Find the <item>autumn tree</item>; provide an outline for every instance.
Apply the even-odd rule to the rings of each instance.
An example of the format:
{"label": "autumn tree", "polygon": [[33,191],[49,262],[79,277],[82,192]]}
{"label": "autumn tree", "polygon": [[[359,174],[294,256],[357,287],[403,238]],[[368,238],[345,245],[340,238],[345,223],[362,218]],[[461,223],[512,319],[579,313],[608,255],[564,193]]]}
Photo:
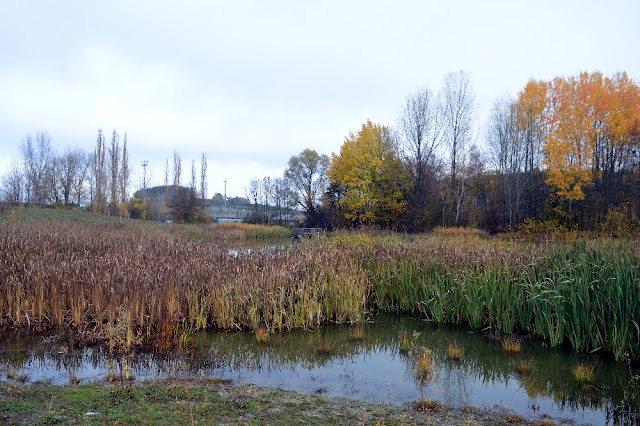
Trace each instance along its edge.
{"label": "autumn tree", "polygon": [[398,220],[406,205],[403,195],[408,190],[410,183],[405,169],[396,151],[388,127],[373,123],[368,120],[357,133],[350,133],[341,147],[340,155],[332,154],[328,175],[333,188],[332,194],[339,194],[334,201],[346,219],[353,224],[372,224],[391,226]]}
{"label": "autumn tree", "polygon": [[592,184],[592,169],[593,153],[589,138],[589,132],[587,118],[587,104],[581,101],[585,97],[584,89],[573,77],[567,80],[558,77],[553,80],[550,86],[550,98],[551,102],[549,122],[549,134],[545,144],[544,151],[545,155],[544,162],[547,167],[547,182],[561,200],[567,200],[571,212],[572,201],[582,200],[586,197],[583,188]]}
{"label": "autumn tree", "polygon": [[292,199],[302,210],[306,217],[307,225],[311,226],[316,224],[318,220],[318,206],[322,195],[326,189],[328,183],[327,176],[327,171],[329,164],[329,156],[318,154],[315,150],[305,149],[297,155],[290,157],[285,174],[286,181],[290,186]]}
{"label": "autumn tree", "polygon": [[517,221],[525,217],[537,217],[541,215],[548,195],[542,171],[543,145],[548,133],[548,83],[543,81],[530,80],[519,94],[515,102],[515,115],[513,119],[524,149],[524,158],[522,164],[522,175],[523,190],[522,195],[518,201]]}

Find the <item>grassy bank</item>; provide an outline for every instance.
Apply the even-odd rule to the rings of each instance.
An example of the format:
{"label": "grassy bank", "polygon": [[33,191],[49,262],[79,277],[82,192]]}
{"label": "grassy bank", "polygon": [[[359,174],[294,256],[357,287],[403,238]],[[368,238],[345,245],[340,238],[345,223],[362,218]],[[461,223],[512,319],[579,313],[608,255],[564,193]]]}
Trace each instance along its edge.
{"label": "grassy bank", "polygon": [[16,386],[0,382],[0,422],[7,424],[51,424],[55,423],[110,424],[118,423],[131,424],[147,423],[156,424],[228,424],[304,424],[317,425],[334,424],[373,425],[426,424],[465,425],[470,423],[479,424],[531,424],[521,417],[498,410],[487,410],[465,407],[458,409],[431,402],[417,403],[415,408],[381,405],[339,398],[327,398],[317,395],[304,395],[277,389],[256,388],[250,385],[236,386],[223,381],[202,379],[188,382],[178,379],[170,379],[162,381],[135,383],[123,386],[100,383],[83,384],[75,386],[56,386],[44,384],[35,384],[31,386]]}
{"label": "grassy bank", "polygon": [[437,323],[467,324],[473,328],[489,327],[502,333],[529,332],[548,340],[553,345],[568,343],[581,352],[600,349],[613,353],[616,358],[640,359],[640,244],[636,241],[606,240],[536,243],[487,238],[483,233],[443,232],[409,238],[393,234],[337,234],[331,239],[314,240],[296,248],[277,252],[232,253],[215,242],[215,228],[186,226],[151,226],[135,223],[90,225],[46,222],[13,224],[0,227],[0,279],[4,285],[0,297],[0,326],[37,330],[73,326],[78,344],[107,338],[116,323],[123,324],[152,346],[167,347],[179,324],[190,328],[253,329],[263,326],[272,332],[286,329],[315,327],[326,321],[361,322],[377,310],[415,312]]}
{"label": "grassy bank", "polygon": [[291,231],[287,227],[259,225],[239,223],[220,223],[200,225],[173,225],[151,221],[144,221],[117,216],[112,216],[88,212],[75,208],[55,208],[25,207],[21,205],[16,205],[10,208],[5,208],[3,213],[0,213],[0,225],[44,223],[49,222],[57,222],[86,225],[95,224],[126,224],[134,226],[149,227],[155,226],[172,228],[174,233],[178,233],[183,238],[195,241],[219,242],[258,239],[274,239],[291,237]]}

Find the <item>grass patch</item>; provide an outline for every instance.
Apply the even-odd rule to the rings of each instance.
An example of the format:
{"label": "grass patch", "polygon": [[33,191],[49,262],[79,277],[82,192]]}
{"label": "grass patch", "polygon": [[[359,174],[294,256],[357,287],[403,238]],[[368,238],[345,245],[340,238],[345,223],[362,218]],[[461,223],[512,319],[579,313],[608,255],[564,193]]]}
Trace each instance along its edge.
{"label": "grass patch", "polygon": [[81,224],[120,223],[138,223],[141,221],[122,217],[90,213],[77,208],[33,207],[26,207],[17,205],[10,208],[6,208],[4,214],[0,214],[0,223],[33,223],[53,221]]}
{"label": "grass patch", "polygon": [[[427,399],[414,403],[414,409],[336,398],[327,398],[318,394],[306,395],[275,389],[264,389],[211,382],[205,379],[185,381],[176,378],[160,381],[135,383],[126,388],[102,383],[91,383],[73,386],[34,385],[8,391],[6,386],[0,382],[0,422],[8,424],[78,423],[85,424],[143,423],[160,424],[191,424],[191,411],[195,424],[307,424],[314,425],[356,423],[366,420],[366,424],[419,424],[445,421],[451,424],[464,424],[471,414],[453,409],[440,403]],[[502,422],[504,415],[496,412],[477,410],[472,416],[486,423]]]}

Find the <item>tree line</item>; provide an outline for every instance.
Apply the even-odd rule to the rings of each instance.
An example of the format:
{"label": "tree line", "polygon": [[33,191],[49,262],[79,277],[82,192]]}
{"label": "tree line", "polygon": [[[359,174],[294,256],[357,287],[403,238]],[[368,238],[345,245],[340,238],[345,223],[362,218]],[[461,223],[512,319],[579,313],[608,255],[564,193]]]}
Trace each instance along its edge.
{"label": "tree line", "polygon": [[[299,218],[307,225],[328,228],[376,227],[418,232],[438,226],[476,226],[494,232],[516,230],[524,227],[546,229],[596,229],[606,227],[621,229],[637,227],[640,214],[640,87],[623,72],[608,77],[596,72],[547,80],[530,80],[516,96],[496,99],[486,125],[478,127],[475,95],[469,75],[463,71],[446,74],[438,91],[423,87],[408,96],[394,126],[368,121],[346,136],[339,153],[330,156],[306,149],[290,158],[283,176],[251,179],[245,193],[253,206],[252,223],[290,223],[292,208],[302,213]],[[189,181],[183,177],[181,156],[175,151],[172,160],[166,159],[161,212],[153,212],[142,198],[127,199],[130,185],[126,132],[120,147],[120,136],[114,129],[109,142],[100,128],[93,153],[71,148],[60,154],[54,152],[47,131],[25,136],[20,145],[21,158],[2,179],[5,200],[30,204],[89,206],[94,213],[127,214],[142,218],[167,217],[182,221],[207,220],[202,208],[207,197],[207,155],[202,154],[199,172],[193,159]],[[486,142],[481,150],[477,142],[482,139]],[[140,195],[146,190],[146,175]]]}
{"label": "tree line", "polygon": [[51,146],[51,137],[47,131],[37,131],[35,137],[30,133],[23,138],[19,146],[21,161],[13,163],[8,173],[2,179],[5,200],[11,203],[24,203],[28,205],[71,206],[89,205],[92,211],[111,214],[117,214],[120,204],[128,202],[130,175],[126,132],[121,147],[119,134],[115,129],[111,135],[111,141],[107,142],[102,129],[98,129],[96,148],[92,154],[78,148],[69,148],[58,154]]}
{"label": "tree line", "polygon": [[[291,158],[285,175],[298,178],[303,184],[296,187],[298,203],[306,214],[307,225],[331,228],[369,226],[417,232],[437,226],[476,226],[495,232],[522,229],[610,229],[622,231],[637,227],[640,214],[640,88],[623,72],[607,78],[598,72],[555,78],[549,81],[532,80],[513,98],[501,98],[496,101],[483,131],[475,130],[476,111],[475,98],[469,75],[462,72],[446,74],[441,89],[436,93],[425,87],[408,96],[396,124],[391,126],[366,121],[358,131],[347,135],[339,153],[330,158],[306,151]],[[483,133],[486,143],[483,151],[475,143]]]}

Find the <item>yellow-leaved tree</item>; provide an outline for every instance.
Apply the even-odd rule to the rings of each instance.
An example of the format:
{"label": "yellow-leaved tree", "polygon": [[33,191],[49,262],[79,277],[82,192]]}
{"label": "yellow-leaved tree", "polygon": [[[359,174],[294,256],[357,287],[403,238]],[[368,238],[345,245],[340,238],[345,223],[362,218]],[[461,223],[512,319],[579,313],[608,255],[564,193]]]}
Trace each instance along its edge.
{"label": "yellow-leaved tree", "polygon": [[332,154],[328,175],[337,206],[348,220],[355,224],[377,224],[388,225],[398,220],[406,205],[403,198],[410,186],[409,177],[397,153],[389,130],[386,126],[374,124],[369,119],[357,133],[350,132],[341,148],[340,155]]}
{"label": "yellow-leaved tree", "polygon": [[559,197],[568,201],[581,200],[585,199],[584,187],[591,185],[593,181],[592,169],[594,154],[588,117],[589,111],[588,96],[588,88],[585,81],[586,75],[581,75],[579,79],[572,77],[569,80],[557,77],[550,84],[549,134],[544,148],[545,156],[544,162],[548,172],[547,182]]}

